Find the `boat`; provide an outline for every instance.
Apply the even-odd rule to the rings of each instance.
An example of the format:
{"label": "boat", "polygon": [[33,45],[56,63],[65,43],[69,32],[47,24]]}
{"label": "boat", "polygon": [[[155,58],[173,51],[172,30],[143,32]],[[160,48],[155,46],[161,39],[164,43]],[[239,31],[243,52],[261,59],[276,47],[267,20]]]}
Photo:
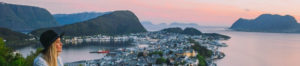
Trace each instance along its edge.
{"label": "boat", "polygon": [[100,50],[91,52],[89,53],[109,53],[111,51],[107,50]]}

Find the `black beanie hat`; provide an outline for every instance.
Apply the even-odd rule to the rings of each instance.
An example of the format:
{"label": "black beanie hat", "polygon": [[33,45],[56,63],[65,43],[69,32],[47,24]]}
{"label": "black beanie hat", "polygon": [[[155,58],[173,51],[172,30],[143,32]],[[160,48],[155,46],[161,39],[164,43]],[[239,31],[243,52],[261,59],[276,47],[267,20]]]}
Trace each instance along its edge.
{"label": "black beanie hat", "polygon": [[63,36],[65,34],[63,33],[62,33],[59,35],[55,32],[52,30],[48,30],[44,32],[43,32],[40,37],[40,41],[45,49],[44,50],[48,49],[54,41],[58,38]]}

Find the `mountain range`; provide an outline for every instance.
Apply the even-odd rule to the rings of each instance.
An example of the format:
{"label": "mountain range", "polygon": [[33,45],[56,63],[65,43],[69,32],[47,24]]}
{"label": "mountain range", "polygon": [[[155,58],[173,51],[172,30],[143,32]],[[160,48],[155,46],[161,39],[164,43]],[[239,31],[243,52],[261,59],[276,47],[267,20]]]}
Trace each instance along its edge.
{"label": "mountain range", "polygon": [[95,18],[90,19],[82,22],[79,22],[62,26],[47,28],[43,28],[36,30],[32,31],[31,34],[38,36],[43,32],[50,29],[54,30],[60,33],[61,32],[65,32],[65,35],[70,36],[85,36],[102,34],[107,35],[116,35],[125,34],[142,32],[146,32],[147,30],[143,27],[138,18],[133,12],[126,10],[120,10],[118,11],[114,11],[110,13],[99,16]]}
{"label": "mountain range", "polygon": [[[53,15],[54,17],[60,25],[64,25],[76,23],[85,21],[86,20],[87,20],[98,17],[99,16],[103,16],[101,15],[112,13],[110,12],[81,12],[79,13],[63,14],[55,14]],[[153,22],[147,21],[143,21],[141,22],[142,24],[147,30],[152,31],[156,31],[160,30],[164,28],[175,27],[179,27],[183,28],[190,27],[200,27],[200,26],[194,23],[185,23],[175,22],[168,24],[164,23],[156,24],[151,23]],[[202,25],[201,27],[203,27]]]}

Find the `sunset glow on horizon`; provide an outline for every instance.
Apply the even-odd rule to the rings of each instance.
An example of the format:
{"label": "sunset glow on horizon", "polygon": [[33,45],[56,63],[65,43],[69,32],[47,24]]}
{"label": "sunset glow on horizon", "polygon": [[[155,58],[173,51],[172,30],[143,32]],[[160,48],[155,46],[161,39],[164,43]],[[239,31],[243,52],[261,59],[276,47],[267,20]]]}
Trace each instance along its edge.
{"label": "sunset glow on horizon", "polygon": [[150,21],[157,24],[160,23],[183,22],[188,23],[196,23],[200,25],[217,26],[232,26],[230,25],[240,18],[253,19],[264,13],[284,15],[290,15],[295,17],[300,22],[300,9],[296,6],[300,6],[300,1],[294,0],[259,0],[255,1],[249,0],[226,0],[222,1],[216,0],[162,0],[158,1],[148,0],[0,0],[0,2],[25,5],[35,6],[47,9],[49,11],[53,14],[63,13],[67,14],[71,13],[86,12],[92,12],[90,11],[98,12],[102,12],[120,10],[129,10],[135,13],[139,17],[140,21]]}

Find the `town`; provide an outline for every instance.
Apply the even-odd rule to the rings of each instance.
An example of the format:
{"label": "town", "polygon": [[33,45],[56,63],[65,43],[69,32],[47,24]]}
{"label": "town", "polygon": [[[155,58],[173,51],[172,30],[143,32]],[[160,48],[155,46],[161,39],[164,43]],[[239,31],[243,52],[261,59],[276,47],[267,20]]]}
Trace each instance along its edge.
{"label": "town", "polygon": [[141,45],[142,44],[147,46],[137,46],[133,48],[121,48],[117,50],[114,50],[114,52],[108,52],[105,57],[101,58],[102,59],[88,60],[84,60],[75,62],[67,63],[64,65],[71,66],[101,66],[112,65],[131,66],[136,65],[140,66],[157,65],[182,65],[187,66],[185,65],[198,66],[196,65],[205,66],[217,66],[214,62],[214,60],[223,58],[226,55],[218,50],[219,47],[224,47],[228,46],[224,43],[219,42],[225,40],[229,39],[228,38],[220,36],[216,34],[212,35],[204,34],[196,36],[174,33],[165,32],[161,31],[156,32],[139,33],[133,34],[120,36],[116,36],[112,38],[108,36],[100,36],[102,35],[84,37],[84,39],[81,37],[75,37],[71,39],[67,39],[64,41],[71,42],[69,41],[74,42],[78,41],[81,42],[85,40],[88,41],[120,41],[133,40],[133,44],[137,45]]}

